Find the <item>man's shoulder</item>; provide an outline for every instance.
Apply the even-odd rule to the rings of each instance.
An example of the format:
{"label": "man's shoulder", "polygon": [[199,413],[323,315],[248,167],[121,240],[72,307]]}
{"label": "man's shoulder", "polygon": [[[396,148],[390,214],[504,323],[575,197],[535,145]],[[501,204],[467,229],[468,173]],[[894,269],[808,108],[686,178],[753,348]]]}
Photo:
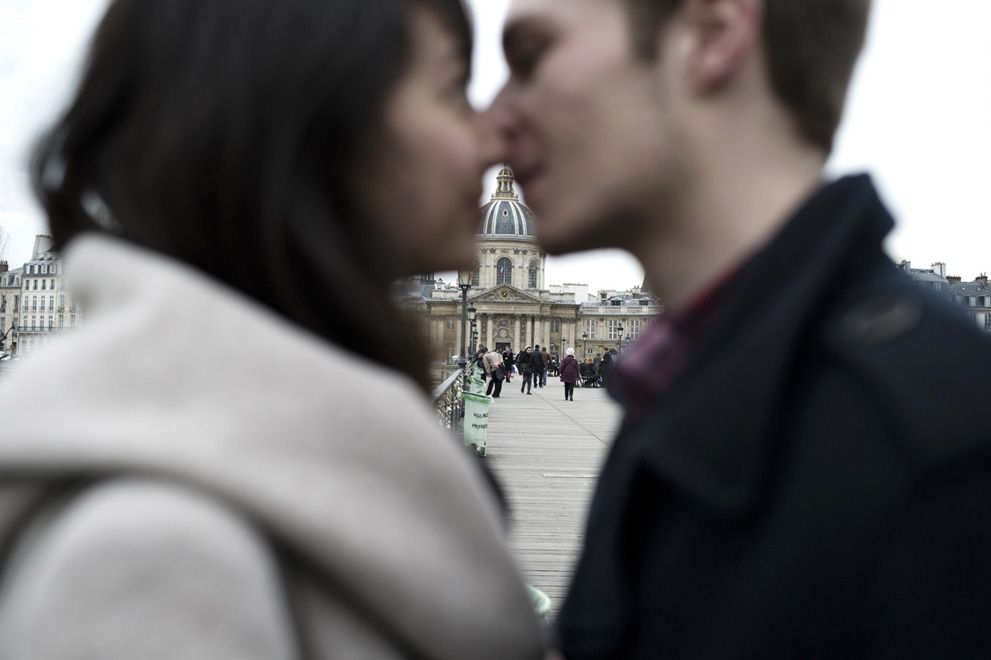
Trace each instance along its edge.
{"label": "man's shoulder", "polygon": [[830,310],[823,333],[826,345],[843,369],[848,371],[894,429],[911,454],[924,462],[942,462],[953,457],[991,449],[991,435],[984,433],[987,395],[991,392],[991,336],[979,328],[977,323],[949,300],[913,281],[891,265],[859,281],[857,287]]}

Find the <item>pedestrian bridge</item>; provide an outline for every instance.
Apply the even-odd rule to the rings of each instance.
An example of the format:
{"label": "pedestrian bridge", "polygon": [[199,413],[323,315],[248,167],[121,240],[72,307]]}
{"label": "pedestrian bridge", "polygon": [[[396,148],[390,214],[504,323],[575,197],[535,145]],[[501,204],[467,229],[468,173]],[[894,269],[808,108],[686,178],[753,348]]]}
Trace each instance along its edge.
{"label": "pedestrian bridge", "polygon": [[552,617],[556,614],[562,603],[583,543],[586,515],[598,473],[620,422],[620,407],[601,389],[576,388],[573,402],[564,401],[564,388],[557,378],[549,379],[546,388],[535,388],[530,396],[520,394],[521,377],[504,384],[501,397],[494,400],[490,410],[486,460],[502,484],[510,506],[510,542],[529,583],[552,598]]}

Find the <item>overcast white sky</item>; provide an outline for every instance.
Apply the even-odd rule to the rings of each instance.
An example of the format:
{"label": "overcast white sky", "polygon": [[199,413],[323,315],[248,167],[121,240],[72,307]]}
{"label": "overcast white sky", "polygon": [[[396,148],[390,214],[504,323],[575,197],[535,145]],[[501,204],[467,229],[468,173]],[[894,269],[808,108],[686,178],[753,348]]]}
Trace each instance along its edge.
{"label": "overcast white sky", "polygon": [[[983,0],[876,0],[867,47],[852,88],[847,114],[830,167],[832,173],[870,170],[900,222],[888,246],[892,255],[926,267],[934,261],[946,261],[950,272],[968,279],[991,269],[991,54],[986,26],[991,25],[991,4]],[[44,222],[28,191],[25,170],[26,149],[38,131],[60,109],[71,89],[88,36],[108,0],[0,0],[0,226],[11,236],[5,257],[16,267],[29,257],[34,235],[44,230]],[[596,252],[548,260],[547,283],[587,282],[593,291],[602,288],[625,288],[641,282],[643,272],[633,259],[619,252]],[[467,0],[476,16],[477,43],[475,73],[470,96],[481,107],[493,97],[506,74],[499,47],[499,30],[510,0]]]}

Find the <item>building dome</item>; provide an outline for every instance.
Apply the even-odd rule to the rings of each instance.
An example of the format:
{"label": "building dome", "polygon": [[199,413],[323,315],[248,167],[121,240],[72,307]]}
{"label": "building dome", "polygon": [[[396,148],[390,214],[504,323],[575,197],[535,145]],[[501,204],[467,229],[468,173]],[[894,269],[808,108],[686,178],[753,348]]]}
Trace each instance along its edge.
{"label": "building dome", "polygon": [[533,240],[535,236],[535,217],[532,211],[520,201],[514,187],[514,178],[512,170],[505,166],[498,174],[498,187],[490,201],[481,208],[482,222],[480,234],[483,238],[511,239],[515,238]]}

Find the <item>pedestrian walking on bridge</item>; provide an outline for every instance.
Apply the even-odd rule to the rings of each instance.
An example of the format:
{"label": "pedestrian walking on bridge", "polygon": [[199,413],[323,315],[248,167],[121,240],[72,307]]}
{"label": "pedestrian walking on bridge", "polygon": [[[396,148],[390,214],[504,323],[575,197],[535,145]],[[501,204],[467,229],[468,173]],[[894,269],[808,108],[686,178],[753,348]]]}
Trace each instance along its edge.
{"label": "pedestrian walking on bridge", "polygon": [[533,384],[537,387],[543,387],[543,381],[545,377],[546,365],[545,353],[541,349],[539,345],[535,345],[531,357],[531,362],[533,377]]}
{"label": "pedestrian walking on bridge", "polygon": [[566,356],[562,361],[560,367],[560,379],[564,383],[565,391],[565,400],[573,401],[574,390],[580,376],[580,366],[577,360],[574,356],[574,348],[569,347],[566,351]]}
{"label": "pedestrian walking on bridge", "polygon": [[486,372],[489,376],[489,382],[486,391],[486,395],[492,395],[493,398],[500,398],[502,388],[503,380],[505,380],[505,372],[501,354],[497,350],[492,350],[484,355],[483,360],[484,367]]}
{"label": "pedestrian walking on bridge", "polygon": [[521,385],[521,394],[525,391],[528,395],[532,394],[532,380],[533,376],[532,357],[532,350],[530,346],[526,346],[524,350],[520,352],[516,359],[518,367],[523,377],[523,382]]}
{"label": "pedestrian walking on bridge", "polygon": [[507,346],[502,352],[503,364],[505,368],[506,380],[507,383],[511,382],[511,378],[514,371],[514,364],[515,360],[513,351],[511,346]]}

